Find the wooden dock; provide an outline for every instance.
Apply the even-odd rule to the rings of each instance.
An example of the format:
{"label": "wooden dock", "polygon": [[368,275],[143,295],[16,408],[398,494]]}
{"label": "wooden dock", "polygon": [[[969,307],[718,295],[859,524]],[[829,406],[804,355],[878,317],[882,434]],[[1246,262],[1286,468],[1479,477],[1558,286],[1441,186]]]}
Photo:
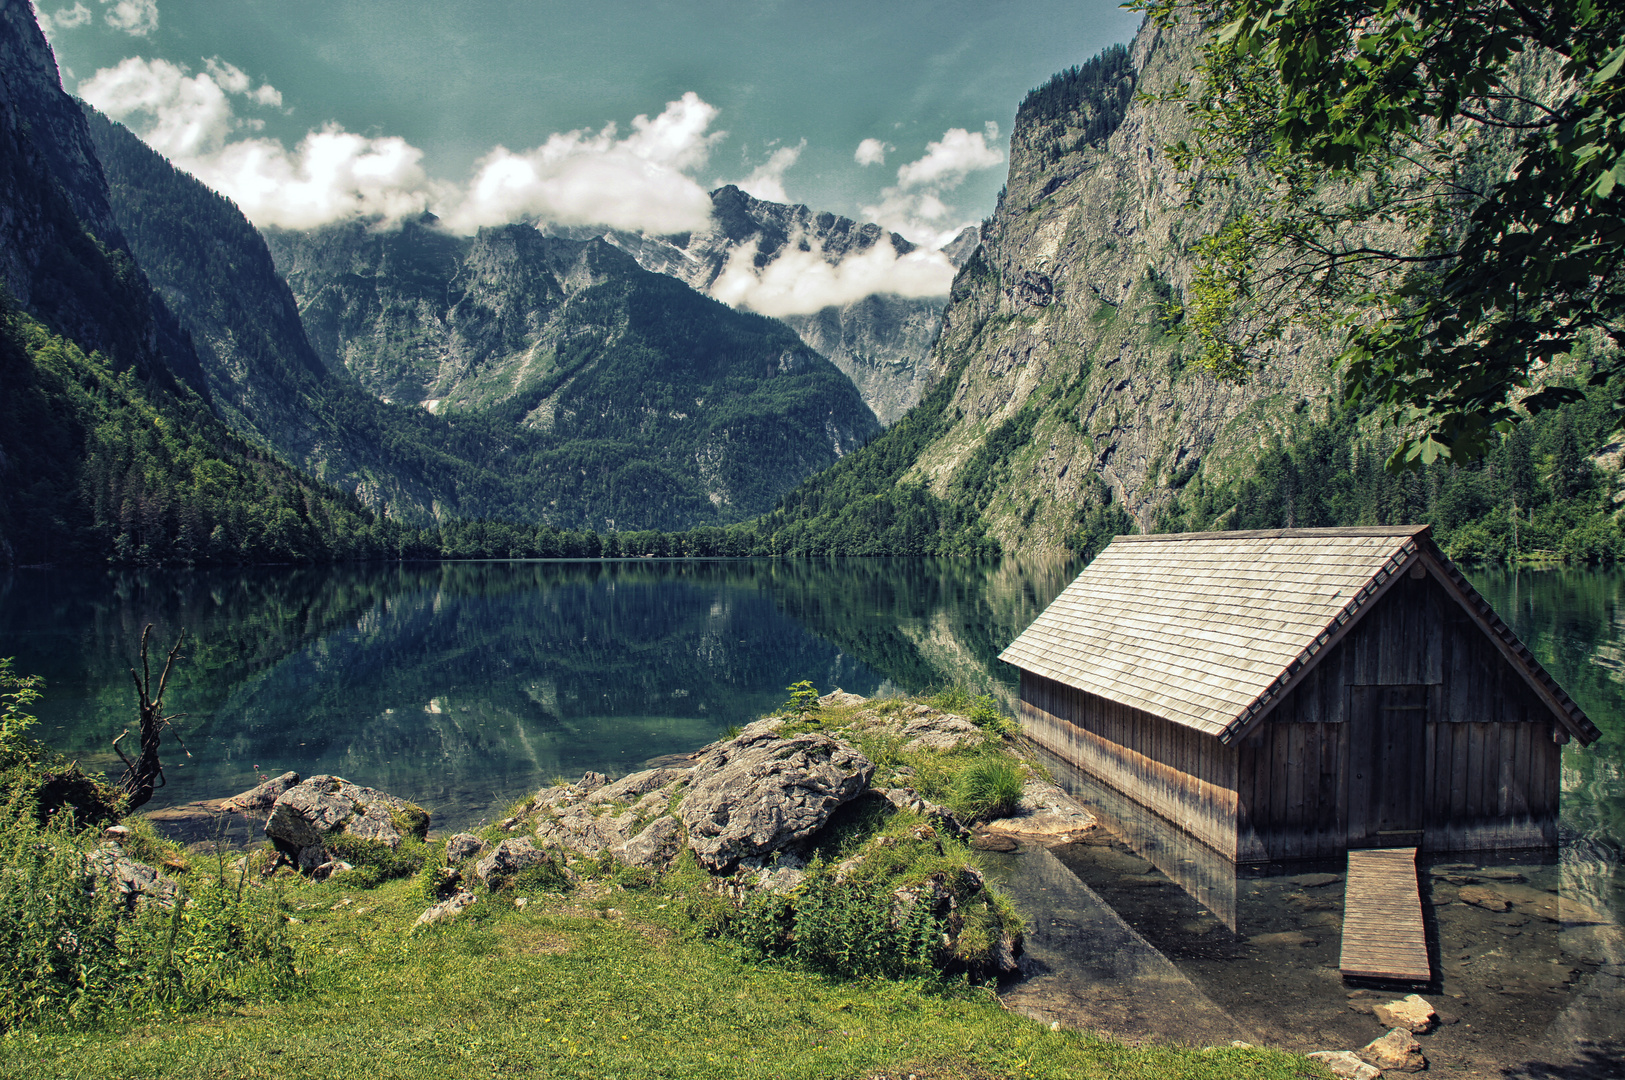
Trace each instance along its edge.
{"label": "wooden dock", "polygon": [[1432,977],[1418,887],[1415,847],[1349,851],[1340,968],[1345,976],[1429,983]]}

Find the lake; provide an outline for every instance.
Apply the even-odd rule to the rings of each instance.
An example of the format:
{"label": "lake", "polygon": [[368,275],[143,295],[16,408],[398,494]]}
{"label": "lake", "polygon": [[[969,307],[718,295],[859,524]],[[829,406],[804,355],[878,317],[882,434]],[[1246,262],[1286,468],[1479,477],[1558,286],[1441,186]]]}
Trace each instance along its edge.
{"label": "lake", "polygon": [[333,773],[416,800],[433,811],[436,829],[471,826],[546,783],[592,770],[621,775],[660,755],[690,751],[778,706],[796,680],[859,693],[915,692],[957,684],[1009,698],[1015,684],[995,656],[1070,580],[1067,565],[915,559],[538,562],[534,561],[194,571],[21,570],[0,576],[0,656],[16,656],[16,671],[45,676],[36,735],[95,769],[116,768],[110,742],[135,716],[130,675],[144,625],[153,624],[154,664],[183,629],[188,640],[165,705],[186,714],[179,727],[191,759],[171,745],[164,757],[168,781],[149,808],[235,794],[267,775]]}

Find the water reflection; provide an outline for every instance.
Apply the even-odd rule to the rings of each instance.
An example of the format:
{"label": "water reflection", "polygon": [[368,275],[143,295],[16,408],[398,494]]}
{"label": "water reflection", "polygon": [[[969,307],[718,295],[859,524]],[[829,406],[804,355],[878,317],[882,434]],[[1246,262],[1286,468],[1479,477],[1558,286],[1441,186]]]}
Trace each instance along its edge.
{"label": "water reflection", "polygon": [[680,561],[480,563],[194,572],[21,571],[0,576],[0,655],[16,655],[18,670],[46,676],[39,735],[95,769],[117,766],[107,744],[132,715],[127,669],[146,622],[164,644],[185,628],[189,644],[168,703],[188,714],[182,727],[195,759],[170,758],[169,783],[153,808],[241,791],[261,772],[331,772],[419,799],[447,826],[473,822],[543,782],[593,769],[616,775],[654,756],[691,750],[782,702],[786,685],[800,679],[868,694],[894,687],[911,692],[958,683],[1008,697],[1014,689],[995,656],[1067,582],[1065,567],[944,560]]}

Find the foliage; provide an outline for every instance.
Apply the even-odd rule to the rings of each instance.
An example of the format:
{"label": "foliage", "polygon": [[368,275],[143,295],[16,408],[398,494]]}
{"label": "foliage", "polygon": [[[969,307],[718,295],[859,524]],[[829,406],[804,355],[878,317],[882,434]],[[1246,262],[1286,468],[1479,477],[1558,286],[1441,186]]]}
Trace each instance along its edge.
{"label": "foliage", "polygon": [[14,657],[0,658],[0,767],[9,766],[17,756],[23,753],[23,742],[29,729],[38,721],[24,710],[40,697],[43,680],[36,675],[22,676],[13,672]]}
{"label": "foliage", "polygon": [[430,864],[435,850],[416,836],[407,835],[394,847],[380,841],[334,833],[324,841],[324,850],[331,858],[350,863],[353,869],[347,872],[357,886],[368,887],[388,880],[417,876]]}
{"label": "foliage", "polygon": [[790,693],[790,697],[783,707],[785,711],[800,717],[818,710],[820,693],[809,680],[802,680],[786,688]]}
{"label": "foliage", "polygon": [[1110,46],[1084,63],[1064,70],[1028,94],[1017,110],[1016,129],[1045,127],[1049,143],[1058,150],[1059,137],[1073,129],[1081,129],[1071,150],[1101,143],[1120,125],[1133,98],[1136,76],[1127,48],[1119,44]]}
{"label": "foliage", "polygon": [[15,793],[0,811],[0,927],[0,946],[7,960],[0,964],[0,1031],[20,1027],[87,1027],[113,1017],[214,1008],[285,993],[293,981],[292,957],[277,900],[262,887],[248,885],[245,870],[233,879],[192,875],[184,882],[190,902],[165,907],[154,901],[143,901],[128,914],[113,900],[113,890],[104,883],[93,887],[86,857],[98,846],[96,830],[78,831],[67,814],[42,827],[25,799]]}
{"label": "foliage", "polygon": [[[1625,123],[1625,9],[1591,0],[1399,4],[1390,0],[1202,0],[1194,13],[1218,31],[1208,44],[1196,92],[1183,95],[1199,125],[1196,139],[1172,148],[1175,161],[1210,185],[1250,184],[1248,213],[1231,218],[1198,246],[1206,268],[1187,297],[1206,366],[1231,378],[1244,374],[1258,344],[1298,317],[1344,330],[1345,393],[1406,426],[1388,459],[1391,469],[1483,458],[1522,417],[1577,399],[1576,387],[1543,384],[1542,368],[1599,331],[1621,344],[1625,306]],[[1142,5],[1161,21],[1180,17],[1175,0],[1152,0]],[[1614,351],[1597,357],[1596,382],[1606,382],[1621,362]],[[1615,398],[1612,416],[1625,415],[1625,399]]]}
{"label": "foliage", "polygon": [[1625,546],[1610,485],[1591,459],[1608,443],[1613,422],[1607,388],[1531,418],[1497,441],[1484,460],[1460,465],[1442,460],[1397,475],[1382,468],[1397,442],[1391,434],[1365,434],[1356,415],[1346,407],[1270,443],[1241,475],[1227,479],[1198,477],[1182,491],[1158,525],[1166,530],[1245,529],[1432,523],[1437,541],[1452,558],[1465,562],[1497,562],[1536,559],[1609,564],[1625,556]]}
{"label": "foliage", "polygon": [[1024,765],[1007,755],[1000,753],[985,756],[966,767],[958,776],[954,785],[951,802],[953,809],[971,819],[989,819],[1007,815],[1016,810],[1029,772]]}
{"label": "foliage", "polygon": [[18,675],[12,670],[13,658],[0,658],[0,802],[26,805],[41,824],[63,810],[81,822],[98,823],[115,820],[124,812],[124,795],[101,776],[88,774],[74,761],[31,738],[27,733],[37,720],[23,709],[39,699],[44,682],[40,677]]}

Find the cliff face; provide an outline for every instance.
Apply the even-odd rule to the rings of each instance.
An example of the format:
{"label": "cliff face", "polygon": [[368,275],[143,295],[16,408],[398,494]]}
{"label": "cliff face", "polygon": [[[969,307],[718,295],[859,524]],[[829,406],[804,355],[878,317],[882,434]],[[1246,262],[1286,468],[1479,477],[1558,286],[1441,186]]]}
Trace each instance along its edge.
{"label": "cliff face", "polygon": [[[1037,92],[1019,112],[1013,133],[1009,181],[977,254],[959,276],[931,362],[934,378],[961,369],[947,409],[950,425],[918,458],[909,475],[948,495],[973,456],[993,457],[1004,478],[982,514],[1006,550],[1053,551],[1106,489],[1146,529],[1177,488],[1201,470],[1238,469],[1269,435],[1300,422],[1307,403],[1323,402],[1332,386],[1330,342],[1307,335],[1286,338],[1263,371],[1244,385],[1222,383],[1186,365],[1183,342],[1166,330],[1167,302],[1179,298],[1196,268],[1189,247],[1230,209],[1216,200],[1193,206],[1162,151],[1190,132],[1182,107],[1134,97],[1114,127],[1099,100],[1046,100]],[[1197,60],[1195,32],[1186,26],[1167,32],[1146,24],[1128,52],[1137,91],[1156,95],[1186,78]]]}
{"label": "cliff face", "polygon": [[0,280],[22,307],[89,351],[98,350],[159,380],[176,374],[205,396],[207,392],[197,359],[176,320],[152,290],[131,257],[111,210],[107,187],[82,115],[74,101],[62,90],[55,60],[26,0],[0,0]]}
{"label": "cliff face", "polygon": [[[899,257],[915,250],[913,243],[878,226],[806,207],[758,200],[730,184],[712,192],[713,222],[707,230],[667,237],[576,228],[553,230],[579,240],[598,235],[633,256],[644,268],[678,278],[701,292],[710,292],[732,259],[750,253],[755,269],[763,271],[790,252],[816,252],[830,266],[881,246]],[[913,298],[879,292],[849,303],[833,304],[813,312],[777,316],[851,379],[882,423],[890,425],[918,402],[928,376],[927,358],[940,326],[945,297]],[[962,267],[976,248],[977,230],[969,227],[944,250],[954,267]]]}

